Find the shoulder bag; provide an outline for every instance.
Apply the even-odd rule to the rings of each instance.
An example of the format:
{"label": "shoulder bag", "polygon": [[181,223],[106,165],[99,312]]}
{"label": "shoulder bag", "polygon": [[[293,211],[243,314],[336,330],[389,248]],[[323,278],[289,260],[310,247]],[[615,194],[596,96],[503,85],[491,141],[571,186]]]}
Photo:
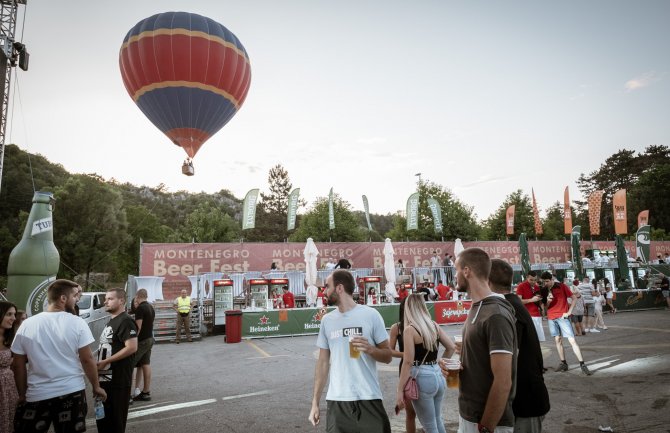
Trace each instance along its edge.
{"label": "shoulder bag", "polygon": [[[417,374],[413,376],[410,375],[410,377],[405,385],[403,392],[405,401],[413,400],[417,400],[419,397],[419,389],[418,384],[416,380],[416,375],[418,375],[418,369]],[[427,350],[425,355],[419,366],[421,366],[425,360],[428,354]]]}

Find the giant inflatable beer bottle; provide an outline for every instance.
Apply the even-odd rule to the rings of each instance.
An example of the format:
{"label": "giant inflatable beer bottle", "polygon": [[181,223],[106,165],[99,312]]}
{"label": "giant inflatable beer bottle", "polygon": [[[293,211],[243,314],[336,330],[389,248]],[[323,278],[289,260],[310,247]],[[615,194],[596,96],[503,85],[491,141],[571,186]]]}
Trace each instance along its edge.
{"label": "giant inflatable beer bottle", "polygon": [[29,316],[43,311],[46,304],[48,284],[55,280],[59,267],[60,257],[53,240],[53,224],[52,213],[55,200],[52,193],[46,192],[36,192],[33,198],[31,211],[21,240],[10,254],[8,265],[8,296],[20,309],[24,309]]}

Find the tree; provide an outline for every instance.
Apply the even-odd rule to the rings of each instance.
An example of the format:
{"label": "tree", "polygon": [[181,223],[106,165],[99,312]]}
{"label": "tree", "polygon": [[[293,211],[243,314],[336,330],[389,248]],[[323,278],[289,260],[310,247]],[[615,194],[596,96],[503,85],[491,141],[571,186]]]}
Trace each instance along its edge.
{"label": "tree", "polygon": [[175,234],[174,230],[164,224],[148,209],[142,205],[131,205],[125,207],[125,211],[129,236],[127,241],[122,251],[118,258],[119,270],[120,275],[130,274],[137,275],[139,271],[139,248],[140,242],[157,243],[175,241]]}
{"label": "tree", "polygon": [[[644,205],[649,203],[648,198],[637,200],[636,195],[646,196],[641,189],[636,187],[645,174],[652,173],[662,173],[663,167],[670,165],[670,147],[655,145],[646,147],[644,152],[636,155],[635,151],[624,149],[620,150],[611,156],[596,170],[587,175],[581,174],[577,182],[580,190],[586,199],[593,191],[604,190],[601,218],[601,237],[610,238],[614,236],[614,229],[612,209],[612,198],[615,192],[620,189],[626,189],[628,201],[628,232],[630,233],[635,230],[637,211],[645,209]],[[646,186],[653,185],[658,188],[655,192],[667,189],[667,186],[648,177],[644,179]],[[586,202],[577,202],[580,215],[586,206]],[[661,215],[667,215],[667,207],[662,206]],[[664,226],[658,228],[670,228],[670,226]]]}
{"label": "tree", "polygon": [[191,241],[203,243],[218,242],[232,242],[239,239],[241,230],[240,223],[236,221],[231,217],[220,209],[207,202],[203,202],[196,209],[187,216],[183,226],[179,231],[181,241],[186,242],[191,242]]}
{"label": "tree", "polygon": [[642,174],[637,183],[630,191],[629,208],[633,211],[629,213],[629,221],[634,225],[631,227],[630,233],[634,232],[637,228],[637,212],[648,209],[650,211],[649,224],[654,228],[670,231],[670,161],[664,165],[657,165]]}
{"label": "tree", "polygon": [[[396,216],[393,220],[393,227],[386,235],[394,240],[408,239],[412,240],[431,241],[441,240],[442,238],[451,239],[473,240],[478,238],[480,232],[473,209],[459,200],[450,190],[435,183],[422,181],[418,183],[419,201],[419,213],[418,230],[407,233],[406,226],[406,217]],[[442,233],[435,233],[433,216],[428,205],[428,198],[433,198],[440,204],[443,228]]]}
{"label": "tree", "polygon": [[56,205],[53,213],[54,223],[54,241],[60,252],[62,266],[61,271],[67,277],[71,278],[78,274],[86,275],[86,288],[92,271],[114,273],[117,268],[115,260],[117,252],[127,241],[126,220],[122,205],[121,195],[95,175],[75,175],[66,181],[64,185],[55,190]]}
{"label": "tree", "polygon": [[329,223],[328,198],[322,197],[317,198],[312,207],[308,212],[299,219],[299,223],[297,229],[289,238],[293,242],[305,242],[310,236],[316,242],[359,242],[367,240],[367,230],[363,230],[360,224],[359,218],[351,211],[351,205],[342,199],[338,194],[334,194],[333,201],[333,206],[335,222],[335,230],[329,230]]}
{"label": "tree", "polygon": [[[485,235],[485,239],[490,240],[517,240],[520,233],[526,233],[528,238],[535,237],[534,220],[531,198],[520,189],[507,196],[502,205],[487,219],[483,222]],[[515,205],[514,228],[514,235],[507,235],[506,226],[506,211],[510,205]]]}
{"label": "tree", "polygon": [[[287,239],[288,235],[287,225],[288,211],[288,198],[293,188],[288,173],[280,163],[270,169],[268,177],[269,194],[261,192],[256,215],[256,227],[245,232],[245,238],[250,241],[277,242],[282,242]],[[305,204],[304,200],[299,200],[299,207]]]}

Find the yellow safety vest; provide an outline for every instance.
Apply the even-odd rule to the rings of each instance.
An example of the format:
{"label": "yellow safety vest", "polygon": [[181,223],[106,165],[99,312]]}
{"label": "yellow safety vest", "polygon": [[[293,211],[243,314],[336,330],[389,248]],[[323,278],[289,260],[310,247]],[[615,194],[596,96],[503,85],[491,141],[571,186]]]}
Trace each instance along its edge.
{"label": "yellow safety vest", "polygon": [[177,298],[178,310],[179,313],[189,313],[191,308],[191,302],[190,297],[182,298],[181,296]]}

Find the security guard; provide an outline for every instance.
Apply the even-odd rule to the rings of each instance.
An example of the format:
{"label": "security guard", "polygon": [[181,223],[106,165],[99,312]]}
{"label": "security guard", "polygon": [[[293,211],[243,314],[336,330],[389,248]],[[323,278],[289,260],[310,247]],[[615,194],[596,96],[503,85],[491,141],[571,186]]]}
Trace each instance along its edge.
{"label": "security guard", "polygon": [[192,305],[191,299],[187,294],[186,290],[181,290],[181,296],[174,301],[173,307],[177,313],[176,330],[176,343],[179,344],[181,336],[181,328],[183,324],[188,341],[192,342],[190,327],[190,314]]}

